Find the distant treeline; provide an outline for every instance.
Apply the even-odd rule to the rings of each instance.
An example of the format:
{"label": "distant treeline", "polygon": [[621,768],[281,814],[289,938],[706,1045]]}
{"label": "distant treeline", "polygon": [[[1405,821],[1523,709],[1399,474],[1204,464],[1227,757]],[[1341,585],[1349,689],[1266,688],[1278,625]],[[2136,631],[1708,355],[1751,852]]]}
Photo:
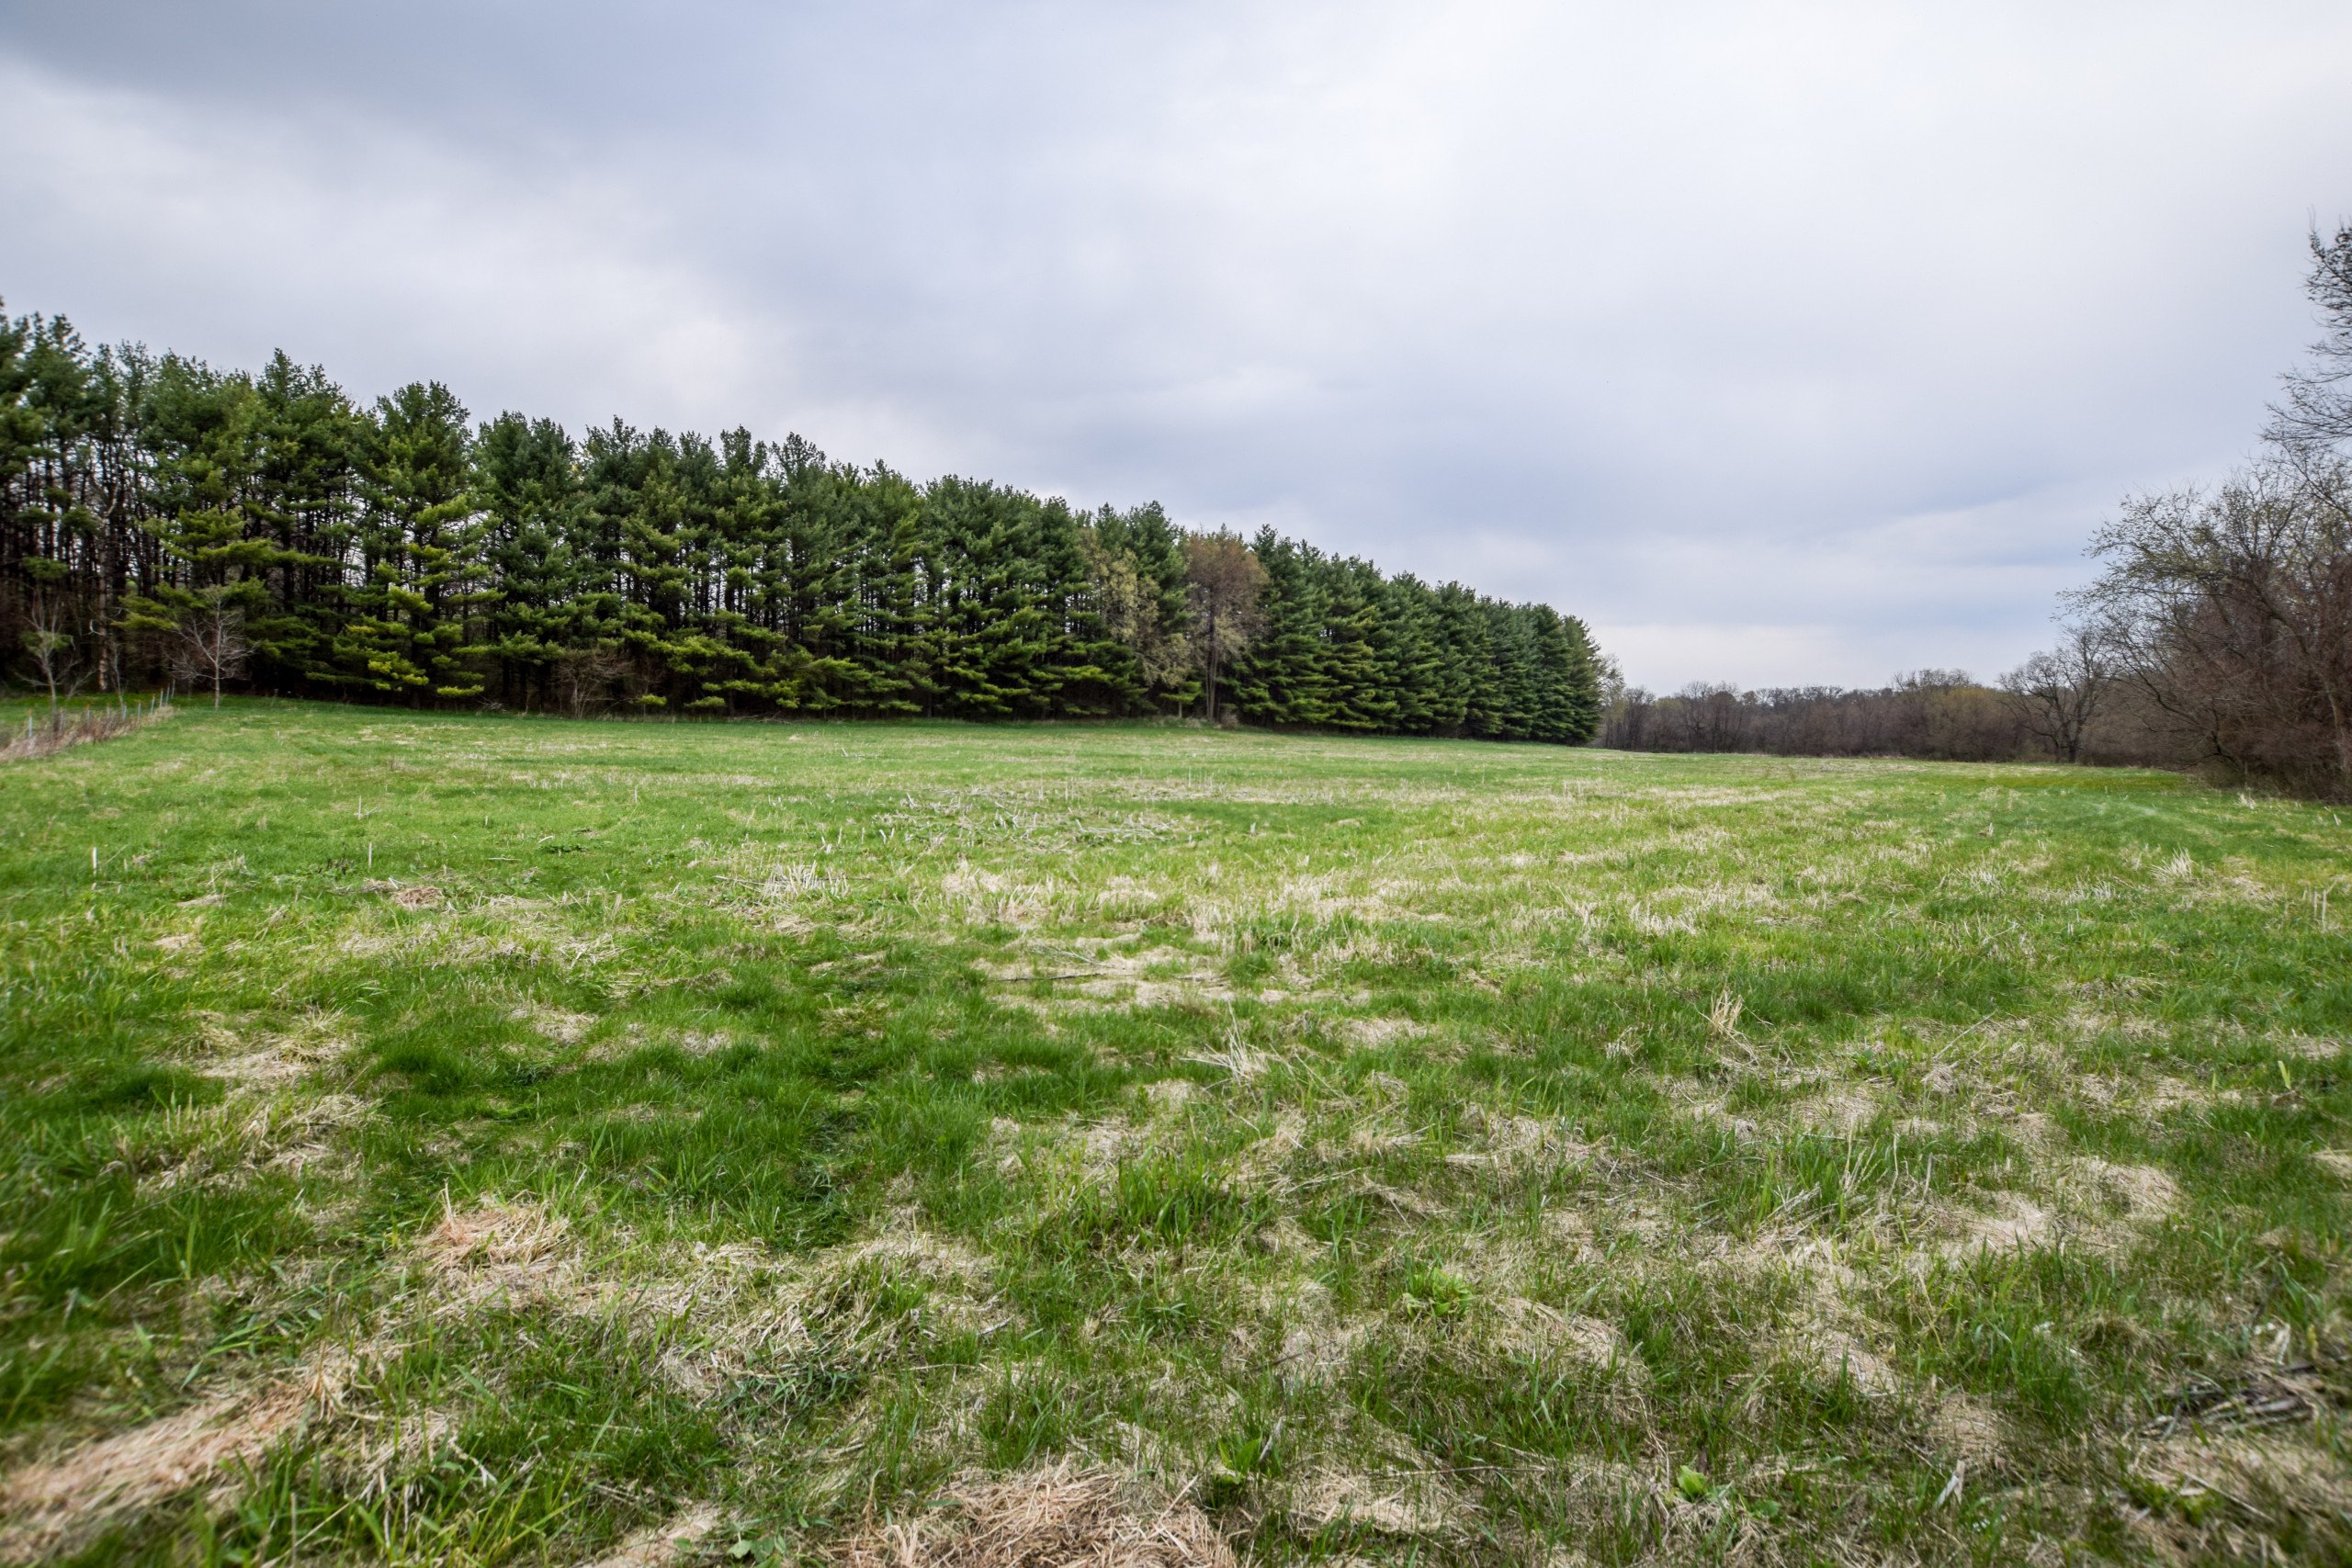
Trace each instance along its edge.
{"label": "distant treeline", "polygon": [[741,429],[709,439],[614,423],[576,439],[553,422],[510,412],[477,425],[446,387],[413,383],[363,407],[317,369],[278,355],[257,373],[219,371],[184,356],[87,345],[62,318],[0,316],[0,660],[12,677],[51,693],[130,690],[158,682],[411,705],[565,711],[991,718],[1204,714],[1274,726],[1578,743],[1600,723],[1600,663],[1582,622],[1541,604],[1504,603],[1329,554],[1275,535],[1186,534],[1156,505],[1090,513],[997,484],[835,463],[797,436],[764,443]]}
{"label": "distant treeline", "polygon": [[2176,766],[2193,762],[2168,738],[2159,713],[2105,665],[2069,662],[2064,656],[2084,651],[2072,639],[2059,651],[2039,655],[1988,686],[1962,670],[1920,670],[1876,688],[1799,687],[1743,691],[1726,684],[1700,682],[1663,697],[1638,688],[1620,689],[1607,707],[1600,737],[1603,745],[1638,750],[1853,757],[1900,757],[1958,761],[2048,761]]}
{"label": "distant treeline", "polygon": [[1626,690],[1610,705],[1601,737],[1605,745],[1637,750],[1838,756],[1903,756],[1957,761],[2005,761],[2049,753],[2029,727],[2028,716],[2010,694],[1978,684],[1965,671],[1926,670],[1899,677],[1883,688],[1849,689],[1826,686],[1743,691],[1720,683],[1699,683],[1662,697],[1637,688]]}
{"label": "distant treeline", "polygon": [[1663,697],[1638,688],[1620,689],[1607,707],[1600,738],[1603,745],[1637,750],[1852,757],[1900,757],[1954,761],[2052,761],[2192,768],[2201,761],[2137,684],[2123,679],[2101,651],[2073,634],[2057,650],[2038,655],[1988,686],[1963,671],[1928,669],[1899,675],[1886,686],[1871,688],[1802,687],[1743,691],[1725,684],[1699,682]]}

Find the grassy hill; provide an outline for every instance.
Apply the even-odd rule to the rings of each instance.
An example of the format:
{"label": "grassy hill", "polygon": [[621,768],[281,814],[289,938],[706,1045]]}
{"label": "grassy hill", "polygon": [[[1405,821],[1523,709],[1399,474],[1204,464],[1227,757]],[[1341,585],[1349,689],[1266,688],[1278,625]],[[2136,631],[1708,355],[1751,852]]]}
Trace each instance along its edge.
{"label": "grassy hill", "polygon": [[2352,1232],[2352,830],[2334,813],[2132,773],[1719,758],[1133,728],[618,725],[232,703],[0,773],[0,1561],[1003,1562],[1091,1551],[1106,1562],[2053,1561],[2352,1553],[2346,1238]]}

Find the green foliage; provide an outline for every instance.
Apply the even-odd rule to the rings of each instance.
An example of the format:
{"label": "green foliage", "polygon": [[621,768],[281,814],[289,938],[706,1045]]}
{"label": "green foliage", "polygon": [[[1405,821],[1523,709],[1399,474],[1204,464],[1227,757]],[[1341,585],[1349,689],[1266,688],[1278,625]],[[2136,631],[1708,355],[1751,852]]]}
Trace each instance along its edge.
{"label": "green foliage", "polygon": [[510,412],[475,426],[448,388],[421,381],[358,408],[323,373],[278,355],[256,376],[133,349],[91,350],[63,321],[0,317],[0,637],[108,690],[168,675],[282,694],[334,694],[422,707],[480,705],[542,711],[1032,718],[1180,715],[1205,707],[1210,677],[1230,664],[1235,709],[1269,727],[1584,742],[1598,725],[1596,670],[1581,625],[1538,605],[1504,605],[1263,533],[1256,543],[1265,592],[1238,541],[1214,615],[1204,613],[1183,534],[1158,504],[1081,514],[1058,500],[955,476],[919,485],[886,468],[834,464],[797,435],[772,445],[740,428],[712,439],[611,423],[575,441],[555,423]]}

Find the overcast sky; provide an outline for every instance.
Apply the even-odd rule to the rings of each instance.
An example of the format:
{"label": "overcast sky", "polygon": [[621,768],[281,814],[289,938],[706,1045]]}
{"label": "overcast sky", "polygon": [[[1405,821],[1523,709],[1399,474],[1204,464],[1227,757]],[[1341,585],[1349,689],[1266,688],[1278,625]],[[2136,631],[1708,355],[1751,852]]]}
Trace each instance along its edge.
{"label": "overcast sky", "polygon": [[2342,5],[1657,6],[1286,4],[280,4],[13,0],[0,10],[0,292],[12,310],[64,311],[86,333],[251,366],[279,346],[367,398],[419,377],[447,381],[480,416],[512,407],[565,421],[803,434],[838,457],[990,478],[1087,504],[1159,499],[1188,525],[1274,525],[1329,548],[1581,614],[1636,682],[1869,682],[1925,664],[1996,673],[2045,637],[2054,592],[2084,579],[2083,540],[2125,492],[2211,476],[2250,452],[2278,378],[2315,332],[2301,289],[2309,227],[2352,217],[2352,6]]}

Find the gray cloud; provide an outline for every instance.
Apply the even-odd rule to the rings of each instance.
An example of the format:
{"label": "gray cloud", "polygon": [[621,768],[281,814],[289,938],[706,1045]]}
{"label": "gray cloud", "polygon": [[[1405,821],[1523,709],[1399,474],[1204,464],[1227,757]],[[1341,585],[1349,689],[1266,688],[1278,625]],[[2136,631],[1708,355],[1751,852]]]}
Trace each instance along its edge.
{"label": "gray cloud", "polygon": [[13,307],[66,310],[86,329],[250,364],[280,344],[368,393],[421,375],[447,379],[480,412],[517,406],[569,422],[798,429],[840,456],[995,477],[1086,501],[1159,498],[1193,523],[1273,524],[1329,547],[1583,613],[1639,680],[1871,681],[1920,663],[1998,669],[2031,648],[2091,526],[2125,490],[2212,473],[2246,450],[2276,378],[2311,332],[2298,290],[2305,228],[2352,209],[2352,122],[2340,87],[2352,22],[2337,6],[1719,7],[1072,6],[51,5],[0,17],[0,283]]}

